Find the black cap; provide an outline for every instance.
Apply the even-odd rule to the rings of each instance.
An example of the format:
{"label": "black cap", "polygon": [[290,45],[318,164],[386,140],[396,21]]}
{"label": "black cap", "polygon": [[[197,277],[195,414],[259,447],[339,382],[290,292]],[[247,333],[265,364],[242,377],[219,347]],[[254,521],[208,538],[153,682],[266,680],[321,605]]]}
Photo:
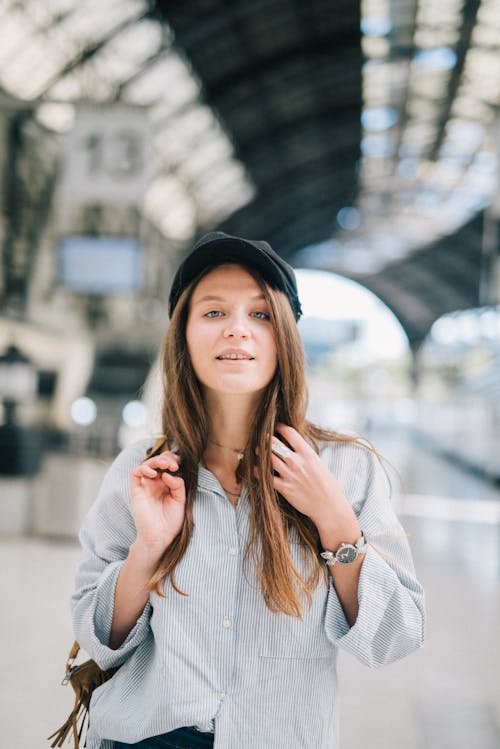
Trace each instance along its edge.
{"label": "black cap", "polygon": [[246,239],[228,235],[222,232],[211,232],[201,237],[196,243],[191,253],[180,265],[174,278],[169,298],[169,315],[171,316],[180,296],[189,283],[208,267],[221,265],[226,262],[236,262],[240,261],[245,265],[255,269],[270,286],[283,292],[287,296],[297,321],[302,313],[301,306],[298,296],[296,278],[292,267],[281,258],[271,247],[267,242]]}

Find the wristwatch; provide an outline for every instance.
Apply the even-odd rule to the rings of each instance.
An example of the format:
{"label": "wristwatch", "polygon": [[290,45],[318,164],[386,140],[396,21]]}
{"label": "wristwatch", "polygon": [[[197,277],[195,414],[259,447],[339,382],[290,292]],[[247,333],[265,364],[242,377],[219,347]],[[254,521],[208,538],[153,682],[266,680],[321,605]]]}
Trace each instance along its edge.
{"label": "wristwatch", "polygon": [[326,565],[333,566],[338,562],[342,564],[347,564],[351,563],[357,559],[359,555],[366,552],[367,543],[363,532],[361,532],[361,536],[355,544],[341,543],[340,547],[334,552],[326,550],[320,553],[321,557],[326,560]]}

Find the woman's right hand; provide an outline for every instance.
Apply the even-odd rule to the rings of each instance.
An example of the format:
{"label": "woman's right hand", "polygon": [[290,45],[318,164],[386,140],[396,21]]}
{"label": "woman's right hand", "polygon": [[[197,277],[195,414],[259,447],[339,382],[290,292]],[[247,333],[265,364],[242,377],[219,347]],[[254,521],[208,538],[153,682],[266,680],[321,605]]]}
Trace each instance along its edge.
{"label": "woman's right hand", "polygon": [[166,451],[145,461],[131,473],[131,509],[137,533],[135,547],[139,546],[145,551],[155,556],[160,556],[180,532],[184,520],[186,499],[184,482],[182,478],[166,472],[167,470],[175,473],[178,469],[181,457],[170,451]]}

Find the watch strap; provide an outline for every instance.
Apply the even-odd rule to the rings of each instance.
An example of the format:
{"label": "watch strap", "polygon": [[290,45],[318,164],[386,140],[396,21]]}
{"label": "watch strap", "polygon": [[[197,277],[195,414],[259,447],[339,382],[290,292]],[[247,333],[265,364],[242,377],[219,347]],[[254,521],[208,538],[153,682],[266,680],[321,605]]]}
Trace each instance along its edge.
{"label": "watch strap", "polygon": [[[332,566],[339,562],[344,563],[354,562],[360,554],[364,554],[366,552],[367,542],[363,531],[361,531],[361,536],[354,544],[348,543],[342,543],[335,552],[327,550],[325,550],[319,554],[325,560],[327,565]],[[339,556],[339,552],[340,552],[347,547],[355,550],[355,555],[352,559],[347,561]]]}

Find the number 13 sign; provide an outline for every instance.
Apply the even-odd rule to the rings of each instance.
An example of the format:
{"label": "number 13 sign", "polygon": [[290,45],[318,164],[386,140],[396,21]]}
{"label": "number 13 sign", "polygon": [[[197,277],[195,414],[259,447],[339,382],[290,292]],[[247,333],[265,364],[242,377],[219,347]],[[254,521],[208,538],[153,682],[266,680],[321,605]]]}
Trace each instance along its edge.
{"label": "number 13 sign", "polygon": [[77,110],[75,125],[69,137],[62,186],[62,199],[93,204],[108,203],[126,205],[140,203],[150,180],[151,168],[151,130],[147,110],[119,104],[115,106],[106,105],[89,107],[80,106]]}

